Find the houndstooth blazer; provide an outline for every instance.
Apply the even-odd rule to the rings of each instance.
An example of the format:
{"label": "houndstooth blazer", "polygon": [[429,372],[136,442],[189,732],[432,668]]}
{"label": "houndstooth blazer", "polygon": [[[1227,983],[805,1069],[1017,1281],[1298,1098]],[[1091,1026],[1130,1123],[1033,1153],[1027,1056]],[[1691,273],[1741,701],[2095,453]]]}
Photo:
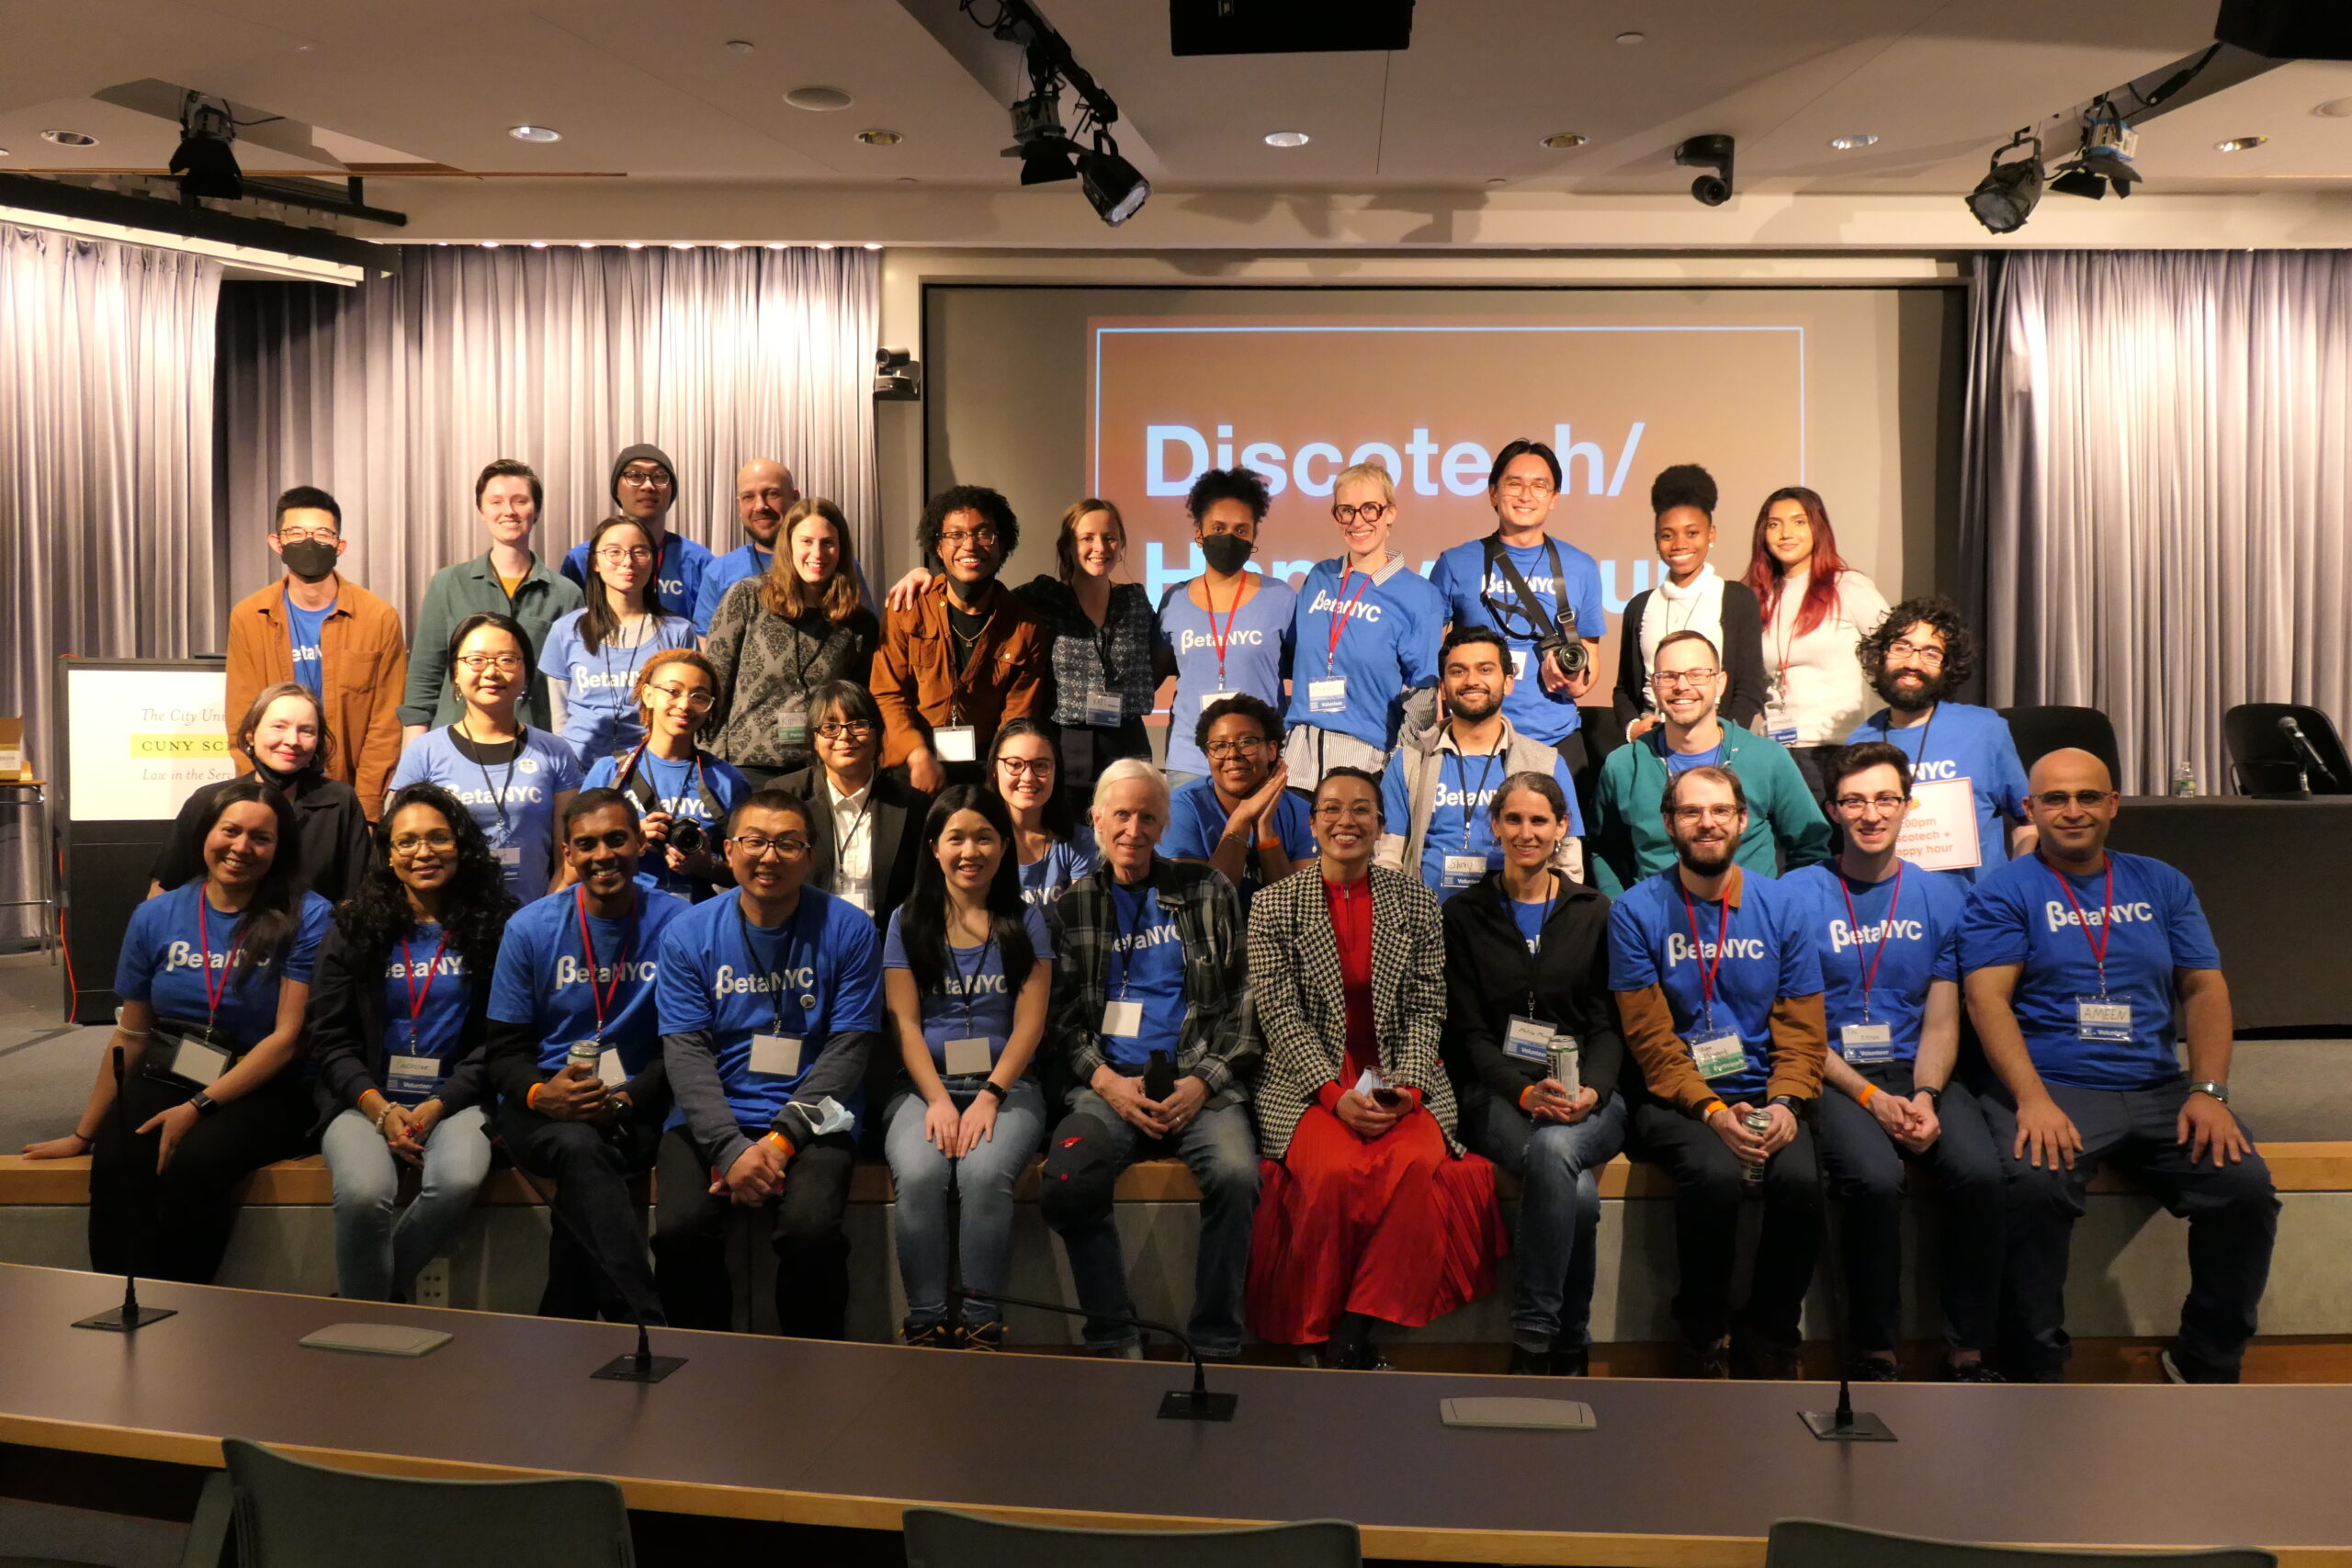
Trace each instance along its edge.
{"label": "houndstooth blazer", "polygon": [[[1254,1102],[1263,1155],[1282,1159],[1296,1125],[1321,1089],[1345,1073],[1346,1010],[1343,978],[1322,877],[1312,864],[1257,893],[1250,911],[1248,947],[1255,1025],[1266,1053]],[[1376,866],[1369,869],[1373,907],[1373,1004],[1383,1072],[1393,1085],[1418,1088],[1456,1157],[1464,1152],[1456,1136],[1456,1105],[1439,1052],[1446,1008],[1442,926],[1437,899],[1418,877]]]}

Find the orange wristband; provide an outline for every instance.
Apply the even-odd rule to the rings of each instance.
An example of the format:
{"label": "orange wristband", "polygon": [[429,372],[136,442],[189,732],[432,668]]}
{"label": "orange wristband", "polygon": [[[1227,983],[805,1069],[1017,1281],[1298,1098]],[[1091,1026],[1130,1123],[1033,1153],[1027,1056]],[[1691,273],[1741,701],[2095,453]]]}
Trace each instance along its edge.
{"label": "orange wristband", "polygon": [[1862,1088],[1862,1091],[1858,1100],[1858,1104],[1866,1109],[1879,1092],[1876,1086],[1865,1081]]}
{"label": "orange wristband", "polygon": [[1718,1098],[1710,1100],[1701,1111],[1701,1121],[1705,1121],[1717,1111],[1727,1110],[1727,1105]]}
{"label": "orange wristband", "polygon": [[779,1132],[771,1130],[762,1140],[763,1143],[775,1146],[782,1151],[787,1159],[795,1153],[795,1145]]}
{"label": "orange wristband", "polygon": [[1541,1086],[1537,1084],[1529,1084],[1521,1090],[1517,1102],[1520,1109],[1526,1110],[1528,1098]]}
{"label": "orange wristband", "polygon": [[526,1091],[526,1108],[535,1109],[537,1096],[545,1086],[544,1081],[532,1084]]}

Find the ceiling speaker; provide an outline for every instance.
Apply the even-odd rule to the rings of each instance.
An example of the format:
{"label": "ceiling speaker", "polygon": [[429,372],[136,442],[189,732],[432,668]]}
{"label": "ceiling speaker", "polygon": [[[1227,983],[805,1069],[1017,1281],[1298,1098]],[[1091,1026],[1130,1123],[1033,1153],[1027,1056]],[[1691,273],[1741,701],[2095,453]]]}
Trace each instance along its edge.
{"label": "ceiling speaker", "polygon": [[1170,52],[1179,57],[1294,52],[1402,51],[1409,46],[1414,0],[1170,0]]}

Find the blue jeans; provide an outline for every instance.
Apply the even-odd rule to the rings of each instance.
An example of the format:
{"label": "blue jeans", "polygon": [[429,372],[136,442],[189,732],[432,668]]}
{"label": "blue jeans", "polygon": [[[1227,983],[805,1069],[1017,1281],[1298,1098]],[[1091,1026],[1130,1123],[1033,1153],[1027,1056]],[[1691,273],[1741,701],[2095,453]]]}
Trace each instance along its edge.
{"label": "blue jeans", "polygon": [[[960,1159],[951,1158],[925,1137],[926,1101],[908,1087],[895,1094],[885,1115],[885,1147],[896,1190],[895,1233],[899,1265],[908,1306],[906,1327],[910,1331],[946,1321],[950,1279],[948,1210],[951,1190],[961,1203],[956,1237],[962,1283],[978,1291],[1001,1292],[1009,1276],[1015,1182],[1039,1147],[1046,1128],[1043,1093],[1035,1078],[1024,1077],[1012,1087],[999,1108],[991,1136]],[[992,1304],[966,1300],[959,1316],[964,1325],[976,1327],[999,1320],[1002,1312]],[[982,1079],[975,1076],[943,1080],[959,1112],[973,1101]]]}
{"label": "blue jeans", "polygon": [[1240,1103],[1203,1111],[1173,1139],[1148,1141],[1090,1088],[1071,1092],[1069,1113],[1053,1132],[1040,1189],[1040,1209],[1047,1224],[1063,1237],[1080,1304],[1091,1314],[1084,1329],[1085,1344],[1093,1350],[1115,1349],[1137,1344],[1137,1330],[1114,1319],[1135,1315],[1114,1209],[1117,1177],[1138,1158],[1177,1155],[1188,1164],[1203,1194],[1193,1306],[1187,1331],[1203,1357],[1232,1358],[1240,1350],[1244,1289],[1259,1183],[1259,1154],[1248,1107]]}
{"label": "blue jeans", "polygon": [[435,1257],[465,1219],[492,1163],[484,1108],[476,1104],[450,1113],[436,1123],[426,1139],[419,1195],[395,1218],[401,1164],[368,1116],[355,1108],[344,1111],[325,1128],[321,1146],[332,1174],[338,1292],[345,1299],[377,1302],[413,1296],[415,1274]]}
{"label": "blue jeans", "polygon": [[1597,1171],[1623,1147],[1626,1119],[1625,1101],[1613,1093],[1579,1123],[1535,1123],[1524,1111],[1487,1093],[1472,1093],[1462,1100],[1461,1133],[1467,1146],[1522,1179],[1517,1242],[1518,1272],[1511,1314],[1512,1341],[1522,1348],[1537,1351],[1589,1348],[1590,1307],[1596,1275],[1595,1238],[1600,1213]]}

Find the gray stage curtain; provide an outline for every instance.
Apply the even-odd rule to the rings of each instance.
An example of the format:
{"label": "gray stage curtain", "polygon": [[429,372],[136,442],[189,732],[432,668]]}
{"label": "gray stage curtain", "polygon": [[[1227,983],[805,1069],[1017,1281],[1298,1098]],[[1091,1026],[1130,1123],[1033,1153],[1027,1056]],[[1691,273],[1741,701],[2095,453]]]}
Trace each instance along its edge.
{"label": "gray stage curtain", "polygon": [[2021,253],[1981,258],[1974,297],[1963,474],[1962,559],[1982,567],[1973,605],[1984,637],[1985,699],[1996,706],[2052,703],[2101,707],[2118,729],[2127,791],[2162,792],[2177,761],[2190,761],[2209,794],[2228,788],[2222,715],[2244,701],[2309,702],[2345,725],[2352,711],[2352,252],[2266,253]]}
{"label": "gray stage curtain", "polygon": [[246,593],[277,575],[264,538],[275,494],[296,483],[323,485],[345,511],[345,571],[412,618],[435,570],[488,547],[472,505],[472,480],[485,463],[504,456],[532,463],[546,482],[538,552],[552,562],[610,513],[608,466],[619,448],[644,440],[663,446],[681,468],[673,526],[720,552],[741,544],[731,481],[741,460],[767,455],[791,463],[803,492],[835,498],[858,528],[860,553],[870,560],[876,502],[870,378],[878,328],[879,256],[861,250],[577,247],[413,247],[401,275],[359,287],[231,283],[222,293],[220,355],[220,513],[229,531],[234,593]]}
{"label": "gray stage curtain", "polygon": [[[0,592],[7,635],[0,646],[0,713],[25,718],[30,765],[53,781],[60,764],[51,739],[58,654],[96,658],[179,658],[218,647],[220,598],[213,526],[213,352],[220,265],[198,257],[0,225]],[[19,813],[0,814],[0,900],[31,897],[39,863],[26,843]],[[35,931],[33,910],[0,910],[0,932],[20,937]]]}

